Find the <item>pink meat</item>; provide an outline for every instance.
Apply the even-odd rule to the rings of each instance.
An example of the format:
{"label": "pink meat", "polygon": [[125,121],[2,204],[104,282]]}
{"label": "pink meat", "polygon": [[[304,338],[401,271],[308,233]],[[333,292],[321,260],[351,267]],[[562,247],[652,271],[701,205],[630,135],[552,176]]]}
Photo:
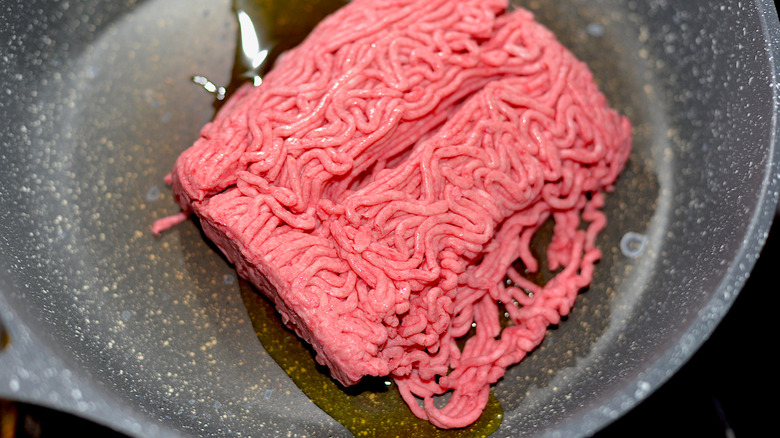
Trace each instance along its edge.
{"label": "pink meat", "polygon": [[[244,276],[272,299],[286,324],[316,349],[318,359],[342,384],[352,385],[366,375],[392,375],[413,413],[442,428],[463,427],[476,420],[487,402],[490,385],[540,343],[548,326],[570,311],[578,291],[590,283],[594,263],[601,256],[593,241],[605,224],[602,191],[611,189],[631,150],[630,123],[610,108],[594,84],[590,72],[525,11],[507,12],[504,0],[355,0],[322,22],[304,43],[281,58],[259,87],[244,86],[202,131],[200,139],[179,157],[170,178],[183,214],[196,213],[205,232]],[[543,287],[525,280],[511,266],[519,258],[531,272],[538,268],[528,246],[535,231],[551,216],[556,224],[546,257],[557,275]],[[501,330],[498,303],[503,303],[514,324]],[[476,334],[460,349],[455,339],[465,336],[476,322]],[[445,407],[434,407],[434,397],[452,391]],[[164,229],[183,215],[157,225]]]}

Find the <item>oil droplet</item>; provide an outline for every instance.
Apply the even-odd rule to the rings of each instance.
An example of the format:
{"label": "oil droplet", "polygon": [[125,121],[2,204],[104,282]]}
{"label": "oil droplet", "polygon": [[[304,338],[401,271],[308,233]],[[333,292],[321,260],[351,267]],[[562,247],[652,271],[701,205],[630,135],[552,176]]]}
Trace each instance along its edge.
{"label": "oil droplet", "polygon": [[647,243],[647,238],[645,235],[634,232],[628,232],[620,239],[620,248],[622,253],[629,258],[635,258],[643,253]]}
{"label": "oil droplet", "polygon": [[158,200],[161,196],[161,192],[160,188],[156,185],[152,185],[147,191],[145,196],[147,200],[147,201],[152,202]]}

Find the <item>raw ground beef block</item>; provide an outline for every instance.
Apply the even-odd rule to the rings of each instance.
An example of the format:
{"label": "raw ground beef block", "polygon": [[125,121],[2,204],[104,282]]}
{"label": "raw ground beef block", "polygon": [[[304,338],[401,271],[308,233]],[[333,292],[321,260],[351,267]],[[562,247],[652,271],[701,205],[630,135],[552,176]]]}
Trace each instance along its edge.
{"label": "raw ground beef block", "polygon": [[[593,265],[600,255],[593,242],[604,222],[601,191],[610,189],[627,160],[631,145],[630,123],[609,108],[593,82],[590,72],[524,10],[506,12],[506,1],[462,0],[401,1],[355,0],[322,22],[300,46],[283,55],[259,87],[243,86],[202,130],[200,139],[180,156],[169,179],[184,215],[196,213],[206,235],[223,251],[239,272],[272,300],[285,323],[314,347],[318,358],[342,384],[352,385],[366,375],[392,375],[413,412],[441,427],[462,427],[474,421],[486,404],[490,386],[540,342],[547,327],[569,311],[579,290],[590,282]],[[555,218],[555,234],[546,255],[557,276],[542,288],[523,279],[511,266],[519,257],[531,271],[537,266],[527,247],[534,232],[549,217]],[[514,324],[502,331],[498,325],[498,302],[505,302]],[[455,341],[471,328],[476,322],[477,334],[460,350]],[[452,390],[450,401],[444,408],[434,408],[433,397]]]}

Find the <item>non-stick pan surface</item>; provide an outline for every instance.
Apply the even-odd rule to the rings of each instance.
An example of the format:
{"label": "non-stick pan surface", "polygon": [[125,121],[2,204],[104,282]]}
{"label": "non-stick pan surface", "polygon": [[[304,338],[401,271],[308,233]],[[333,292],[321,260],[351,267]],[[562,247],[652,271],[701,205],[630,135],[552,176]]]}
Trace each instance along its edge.
{"label": "non-stick pan surface", "polygon": [[[8,1],[0,5],[0,275],[0,323],[11,341],[0,349],[0,398],[28,401],[71,412],[135,436],[344,436],[348,431],[309,401],[267,354],[257,339],[239,293],[244,285],[221,256],[209,246],[194,223],[188,221],[156,239],[149,231],[151,222],[178,209],[162,180],[178,154],[196,138],[200,126],[212,117],[212,98],[189,80],[196,73],[225,84],[231,71],[236,32],[229,1],[198,0],[96,1]],[[549,2],[527,0],[518,3],[529,8],[590,66],[612,104],[630,117],[635,126],[635,150],[606,208],[611,223],[598,242],[604,253],[590,288],[582,294],[571,316],[551,332],[541,347],[507,374],[494,390],[506,413],[496,436],[584,435],[592,433],[633,407],[673,374],[704,341],[728,309],[758,256],[777,204],[780,168],[776,143],[778,27],[776,11],[770,1],[694,2],[618,0]]]}

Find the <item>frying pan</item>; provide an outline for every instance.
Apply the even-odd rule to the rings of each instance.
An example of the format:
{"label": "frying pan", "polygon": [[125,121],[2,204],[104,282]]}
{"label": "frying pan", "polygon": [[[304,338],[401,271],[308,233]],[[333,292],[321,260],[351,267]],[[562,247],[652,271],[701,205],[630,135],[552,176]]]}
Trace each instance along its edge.
{"label": "frying pan", "polygon": [[[0,297],[0,330],[8,341],[0,343],[0,397],[47,406],[81,416],[133,436],[345,436],[349,432],[312,403],[271,359],[256,337],[239,294],[242,284],[225,260],[209,246],[194,223],[188,221],[156,239],[148,230],[151,222],[178,209],[163,181],[176,156],[197,137],[199,127],[213,116],[212,97],[189,81],[194,73],[223,84],[229,82],[237,31],[228,0],[28,1],[3,3],[0,12]],[[559,2],[520,1],[592,68],[612,104],[635,124],[635,147],[628,166],[605,208],[611,223],[598,242],[604,253],[590,288],[582,293],[569,319],[550,331],[543,345],[494,387],[506,414],[496,436],[591,435],[639,403],[672,375],[707,338],[736,297],[760,251],[776,209],[780,179],[777,137],[779,29],[777,14],[771,1],[572,0]]]}

